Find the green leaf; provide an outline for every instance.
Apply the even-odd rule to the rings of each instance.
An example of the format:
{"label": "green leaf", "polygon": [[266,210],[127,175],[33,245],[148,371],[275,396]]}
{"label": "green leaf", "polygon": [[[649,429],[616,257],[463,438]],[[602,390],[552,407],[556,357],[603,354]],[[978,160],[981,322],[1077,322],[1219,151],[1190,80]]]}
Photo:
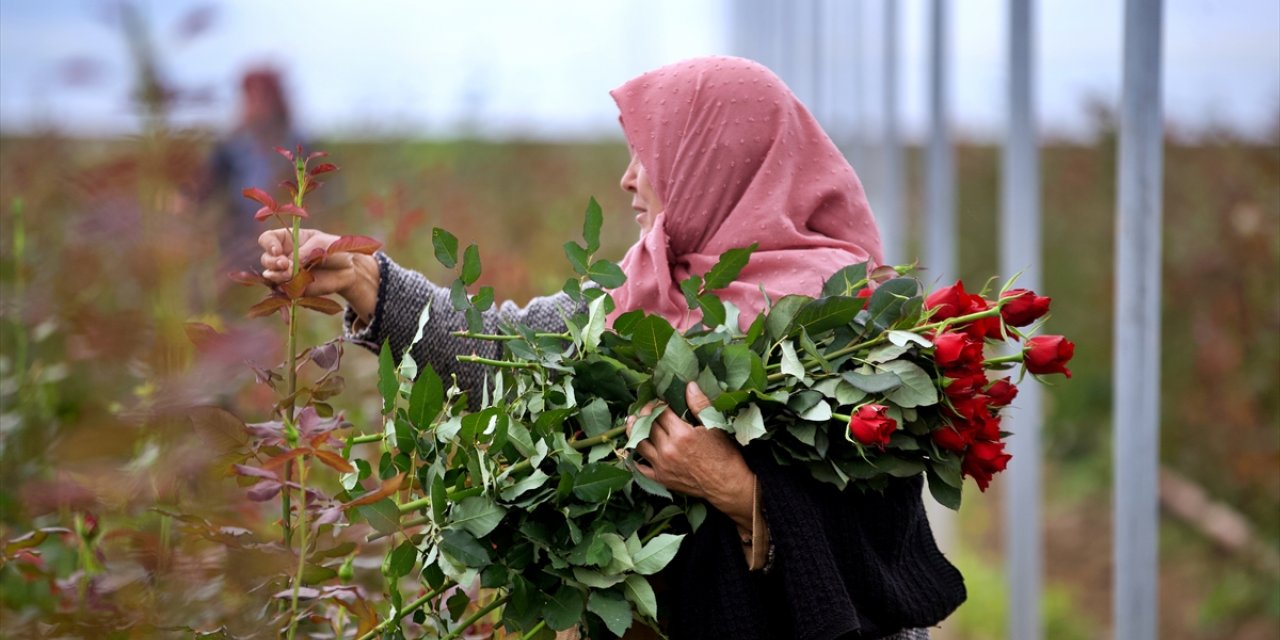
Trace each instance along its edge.
{"label": "green leaf", "polygon": [[633,449],[638,443],[644,440],[649,436],[653,423],[663,412],[668,410],[668,407],[659,405],[651,413],[639,417],[632,426],[630,436],[625,446],[629,449]]}
{"label": "green leaf", "polygon": [[742,270],[748,263],[750,256],[758,247],[758,243],[754,243],[748,247],[731,249],[721,254],[718,262],[706,273],[704,288],[708,292],[723,289],[736,280]]}
{"label": "green leaf", "polygon": [[586,252],[593,255],[599,248],[599,237],[603,222],[603,215],[601,207],[594,197],[590,197],[585,214],[583,233],[583,237],[586,244]]}
{"label": "green leaf", "polygon": [[[590,257],[588,251],[574,241],[565,242],[564,248],[565,254],[569,262],[575,273],[582,275],[586,275],[588,271],[588,262]],[[576,284],[578,280],[571,280]]]}
{"label": "green leaf", "polygon": [[465,316],[469,330],[473,333],[484,333],[483,317],[480,311],[476,307],[472,306],[465,309]]}
{"label": "green leaf", "polygon": [[428,427],[435,420],[443,407],[444,393],[442,382],[432,367],[428,364],[424,364],[410,392],[409,417],[410,421],[420,429]]}
{"label": "green leaf", "polygon": [[685,534],[678,535],[670,534],[660,534],[651,540],[638,551],[632,553],[632,559],[636,573],[643,575],[652,575],[665,567],[675,555]]}
{"label": "green leaf", "polygon": [[633,480],[637,486],[650,495],[654,495],[668,499],[672,499],[673,497],[669,490],[662,485],[640,473],[638,469],[633,471]]}
{"label": "green leaf", "polygon": [[606,567],[613,558],[608,542],[600,535],[596,535],[591,540],[588,546],[585,556],[585,563],[599,567]]}
{"label": "green leaf", "polygon": [[700,276],[693,275],[679,283],[679,287],[686,300],[688,308],[692,310],[698,306],[698,295],[702,286],[702,280]]}
{"label": "green leaf", "polygon": [[632,624],[632,613],[631,608],[624,596],[612,590],[606,591],[593,590],[588,598],[587,609],[602,619],[610,632],[617,636],[622,636]]}
{"label": "green leaf", "polygon": [[605,303],[610,297],[602,296],[591,301],[588,306],[588,320],[582,331],[581,337],[585,351],[594,351],[599,345],[606,323]]}
{"label": "green leaf", "polygon": [[383,399],[383,415],[390,415],[395,405],[399,386],[394,359],[390,349],[389,340],[384,340],[379,355],[379,371],[378,388]]}
{"label": "green leaf", "polygon": [[494,301],[494,289],[488,285],[480,288],[477,294],[472,297],[472,303],[475,308],[482,312],[491,308]]}
{"label": "green leaf", "polygon": [[441,550],[457,561],[463,563],[466,567],[475,568],[482,568],[492,562],[488,549],[469,533],[460,529],[447,529],[442,532],[440,546]]}
{"label": "green leaf", "polygon": [[895,278],[879,286],[868,300],[867,309],[870,320],[877,328],[886,329],[901,319],[903,312],[903,304],[909,299],[919,295],[919,283],[913,278]]}
{"label": "green leaf", "polygon": [[643,616],[651,620],[656,620],[657,614],[656,596],[652,587],[645,577],[637,575],[629,575],[624,583],[624,594],[635,606],[637,611]]}
{"label": "green leaf", "polygon": [[909,350],[909,346],[904,345],[902,346],[890,343],[875,348],[866,356],[865,361],[872,363],[881,363],[890,361],[896,359]]}
{"label": "green leaf", "polygon": [[726,346],[722,353],[722,359],[725,370],[724,382],[728,390],[739,390],[751,378],[752,370],[752,357],[754,353],[744,344],[734,343]]}
{"label": "green leaf", "polygon": [[481,273],[481,263],[478,246],[473,243],[468,246],[464,252],[462,269],[459,277],[465,286],[469,286],[475,282],[479,277]]}
{"label": "green leaf", "polygon": [[598,463],[585,466],[574,479],[573,492],[579,498],[588,502],[600,502],[607,498],[609,494],[622,488],[631,480],[632,474],[628,471],[612,464],[606,463]]}
{"label": "green leaf", "polygon": [[702,313],[702,324],[709,328],[716,327],[726,323],[726,312],[724,303],[714,295],[709,293],[699,296],[697,299],[698,306]]}
{"label": "green leaf", "polygon": [[454,280],[450,287],[450,301],[453,308],[458,311],[464,311],[472,307],[469,296],[466,291],[465,284],[460,280]]}
{"label": "green leaf", "polygon": [[439,524],[443,524],[448,504],[447,492],[443,473],[434,473],[430,487],[430,503],[433,522]]}
{"label": "green leaf", "polygon": [[810,297],[795,295],[788,295],[780,299],[770,310],[766,319],[766,327],[768,335],[775,340],[787,336],[792,326],[792,322],[799,310],[811,301]]}
{"label": "green leaf", "polygon": [[374,529],[381,533],[388,534],[399,531],[400,513],[394,502],[388,497],[371,504],[357,507],[358,512],[365,518]]}
{"label": "green leaf", "polygon": [[[654,380],[660,392],[665,391],[673,382],[678,381],[684,383],[695,380],[699,373],[698,358],[688,343],[681,335],[675,334],[668,340],[662,357],[657,364],[654,371]],[[683,394],[683,385],[681,385],[681,394]]]}
{"label": "green leaf", "polygon": [[579,590],[567,584],[562,584],[554,593],[549,595],[544,607],[543,616],[549,627],[556,631],[563,631],[572,627],[581,620],[584,606],[582,594]]}
{"label": "green leaf", "polygon": [[794,318],[791,331],[801,328],[812,336],[849,324],[860,310],[861,301],[846,297],[828,297],[812,301],[801,308]]}
{"label": "green leaf", "polygon": [[437,227],[432,229],[432,242],[436,259],[446,268],[453,269],[457,262],[457,254],[458,242],[455,236],[446,230]]}
{"label": "green leaf", "polygon": [[794,345],[789,340],[785,340],[780,343],[781,349],[781,371],[785,374],[801,380],[806,376],[806,372],[796,353]]}
{"label": "green leaf", "polygon": [[411,453],[415,452],[417,448],[416,445],[415,429],[400,415],[394,421],[394,426],[396,447],[400,452]]}
{"label": "green leaf", "polygon": [[510,501],[530,491],[538,488],[544,485],[550,476],[539,469],[535,469],[531,474],[522,478],[512,485],[502,490],[500,494],[503,500]]}
{"label": "green leaf", "polygon": [[735,437],[740,444],[744,445],[766,434],[762,413],[757,405],[753,403],[743,408],[734,418],[732,424]]}
{"label": "green leaf", "polygon": [[487,535],[497,527],[506,513],[506,509],[498,505],[489,496],[472,496],[464,499],[455,505],[451,511],[452,525],[461,526],[477,538],[481,538]]}
{"label": "green leaf", "polygon": [[899,386],[901,382],[897,375],[889,371],[878,373],[866,373],[855,371],[846,371],[841,375],[844,379],[857,388],[869,394],[881,393]]}
{"label": "green leaf", "polygon": [[926,467],[926,475],[928,479],[928,487],[932,496],[942,505],[953,510],[958,510],[961,503],[961,489],[952,486],[941,479],[932,467]]}
{"label": "green leaf", "polygon": [[661,316],[647,315],[636,321],[632,328],[632,342],[636,350],[637,357],[645,364],[651,367],[655,366],[664,354],[668,341],[675,332],[671,325]]}
{"label": "green leaf", "polygon": [[914,363],[906,360],[895,360],[878,365],[880,370],[894,373],[901,381],[901,385],[885,392],[886,398],[901,408],[908,408],[935,405],[938,401],[938,392],[934,380],[920,367]]}
{"label": "green leaf", "polygon": [[390,577],[396,578],[408,575],[412,570],[417,559],[417,549],[411,541],[405,540],[392,552],[387,566],[390,573]]}
{"label": "green leaf", "polygon": [[865,262],[844,267],[831,276],[824,284],[822,292],[822,297],[841,296],[853,296],[859,290],[866,287],[867,281],[867,266]]}
{"label": "green leaf", "polygon": [[614,289],[619,287],[626,281],[626,277],[619,266],[607,260],[601,259],[593,263],[588,269],[587,276],[593,281],[608,289]]}
{"label": "green leaf", "polygon": [[901,347],[908,347],[910,343],[915,343],[922,347],[929,348],[933,346],[932,342],[918,334],[909,331],[895,330],[891,330],[886,333],[891,344]]}
{"label": "green leaf", "polygon": [[[616,574],[606,575],[598,571],[582,567],[573,567],[574,579],[589,587],[596,589],[606,589],[620,583],[625,579],[625,575],[618,575]],[[606,550],[608,546],[603,546]]]}
{"label": "green leaf", "polygon": [[580,409],[579,419],[585,434],[589,437],[600,435],[612,427],[612,415],[605,400],[601,397],[596,397]]}
{"label": "green leaf", "polygon": [[843,406],[856,404],[866,397],[867,393],[842,378],[837,385],[835,391],[835,397],[838,405]]}

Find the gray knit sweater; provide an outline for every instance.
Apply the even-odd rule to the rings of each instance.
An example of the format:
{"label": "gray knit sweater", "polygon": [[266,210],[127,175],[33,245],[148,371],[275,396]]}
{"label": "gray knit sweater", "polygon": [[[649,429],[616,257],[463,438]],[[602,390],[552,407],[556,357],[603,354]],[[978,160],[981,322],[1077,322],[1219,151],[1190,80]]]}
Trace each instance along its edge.
{"label": "gray knit sweater", "polygon": [[[379,265],[380,281],[375,311],[368,325],[357,331],[352,331],[356,315],[349,307],[344,317],[344,329],[348,339],[377,353],[385,339],[397,361],[415,335],[423,308],[430,302],[430,319],[424,328],[422,338],[414,345],[411,355],[418,364],[429,364],[448,386],[451,375],[456,375],[459,387],[476,399],[486,371],[484,366],[456,361],[458,354],[472,354],[493,359],[501,356],[502,345],[497,342],[457,338],[450,333],[467,328],[466,317],[451,306],[449,289],[432,283],[420,273],[401,267],[383,252],[377,252],[375,257]],[[523,307],[506,300],[483,313],[484,333],[497,333],[501,325],[519,323],[539,331],[556,332],[564,330],[565,320],[583,308],[565,293],[535,298]]]}

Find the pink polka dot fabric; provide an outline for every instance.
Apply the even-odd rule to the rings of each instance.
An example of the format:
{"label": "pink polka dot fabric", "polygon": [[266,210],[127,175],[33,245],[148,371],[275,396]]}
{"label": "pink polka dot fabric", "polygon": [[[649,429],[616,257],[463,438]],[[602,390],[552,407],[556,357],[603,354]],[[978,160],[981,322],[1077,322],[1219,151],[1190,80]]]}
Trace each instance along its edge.
{"label": "pink polka dot fabric", "polygon": [[738,281],[717,295],[741,309],[740,323],[745,329],[763,309],[761,285],[773,300],[787,294],[817,295],[826,277],[843,266],[869,260],[878,266],[882,259],[879,233],[858,176],[806,108],[775,74],[754,61],[720,56],[686,60],[645,73],[612,91],[628,143],[645,168],[665,208],[649,231],[628,251],[621,265],[628,282],[611,292],[618,306],[610,320],[634,308],[661,315],[682,330],[701,319],[697,311],[689,312],[677,283],[693,274],[705,274],[728,249],[760,243]]}

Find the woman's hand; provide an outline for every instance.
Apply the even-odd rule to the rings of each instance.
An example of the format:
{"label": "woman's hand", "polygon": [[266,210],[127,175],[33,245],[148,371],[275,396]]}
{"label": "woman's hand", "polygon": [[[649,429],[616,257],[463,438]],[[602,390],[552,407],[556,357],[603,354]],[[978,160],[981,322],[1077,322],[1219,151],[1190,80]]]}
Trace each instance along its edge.
{"label": "woman's hand", "polygon": [[[380,276],[377,261],[370,255],[347,252],[340,252],[328,256],[310,270],[314,279],[305,290],[305,296],[323,296],[338,294],[350,304],[362,321],[367,322],[375,310]],[[283,283],[291,278],[293,250],[291,232],[286,229],[273,229],[265,232],[259,236],[258,242],[263,251],[260,262],[264,268],[263,276],[272,282]],[[300,248],[299,255],[303,258],[316,249],[326,249],[340,237],[314,229],[302,229],[299,234]]]}
{"label": "woman's hand", "polygon": [[[636,466],[640,473],[671,490],[705,499],[713,506],[733,519],[743,529],[751,531],[754,499],[755,476],[744,460],[739,449],[726,432],[693,425],[681,419],[670,411],[666,411],[654,422],[649,437],[638,444],[635,451],[645,459]],[[686,386],[686,400],[693,415],[710,406],[710,401],[695,383],[691,382]],[[627,424],[628,435],[637,417],[631,416]],[[651,403],[641,411],[646,416],[655,406]]]}

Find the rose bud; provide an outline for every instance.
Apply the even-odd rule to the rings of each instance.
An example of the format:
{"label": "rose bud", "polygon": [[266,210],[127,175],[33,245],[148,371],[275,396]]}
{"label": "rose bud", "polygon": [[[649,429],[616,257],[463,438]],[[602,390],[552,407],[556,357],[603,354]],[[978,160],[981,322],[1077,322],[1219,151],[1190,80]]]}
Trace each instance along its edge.
{"label": "rose bud", "polygon": [[971,396],[987,385],[988,380],[982,371],[973,372],[959,371],[957,372],[949,372],[942,378],[943,392],[950,398],[954,400]]}
{"label": "rose bud", "polygon": [[983,346],[981,342],[974,340],[965,334],[953,332],[944,332],[934,337],[935,359],[938,365],[945,368],[971,368],[975,365],[981,365],[983,358]]}
{"label": "rose bud", "polygon": [[860,309],[865,309],[870,298],[873,292],[870,288],[862,288],[853,296],[861,301],[861,305]]}
{"label": "rose bud", "polygon": [[890,436],[897,428],[897,422],[886,415],[887,407],[883,405],[869,404],[861,407],[850,417],[849,426],[849,431],[853,438],[864,445],[876,445],[882,448],[889,443]]}
{"label": "rose bud", "polygon": [[926,298],[925,307],[934,311],[931,317],[931,321],[939,321],[959,316],[965,314],[969,304],[969,295],[964,289],[962,281],[958,280],[955,284],[935,291]]}
{"label": "rose bud", "polygon": [[[971,321],[966,327],[965,332],[975,339],[980,340],[986,338],[997,340],[1003,340],[1005,336],[999,316],[991,316]],[[989,301],[976,294],[970,294],[968,308],[963,312],[967,314],[988,310],[992,306]]]}
{"label": "rose bud", "polygon": [[1039,296],[1032,291],[1025,289],[1013,289],[1004,293],[1001,297],[1005,301],[1001,308],[1001,317],[1008,326],[1021,327],[1031,324],[1046,314],[1049,310],[1051,299],[1047,297]]}
{"label": "rose bud", "polygon": [[1040,335],[1028,339],[1024,352],[1024,364],[1027,370],[1034,374],[1041,374],[1062,373],[1070,379],[1072,373],[1065,365],[1070,361],[1074,353],[1074,344],[1061,335]]}
{"label": "rose bud", "polygon": [[984,392],[990,398],[990,402],[992,406],[1000,407],[1009,405],[1017,395],[1018,391],[1017,386],[1010,382],[1010,378],[1006,377],[993,382]]}
{"label": "rose bud", "polygon": [[997,442],[975,441],[969,447],[962,462],[962,473],[974,478],[981,491],[985,491],[988,486],[993,475],[1004,470],[1012,456],[1004,452],[1004,443]]}

